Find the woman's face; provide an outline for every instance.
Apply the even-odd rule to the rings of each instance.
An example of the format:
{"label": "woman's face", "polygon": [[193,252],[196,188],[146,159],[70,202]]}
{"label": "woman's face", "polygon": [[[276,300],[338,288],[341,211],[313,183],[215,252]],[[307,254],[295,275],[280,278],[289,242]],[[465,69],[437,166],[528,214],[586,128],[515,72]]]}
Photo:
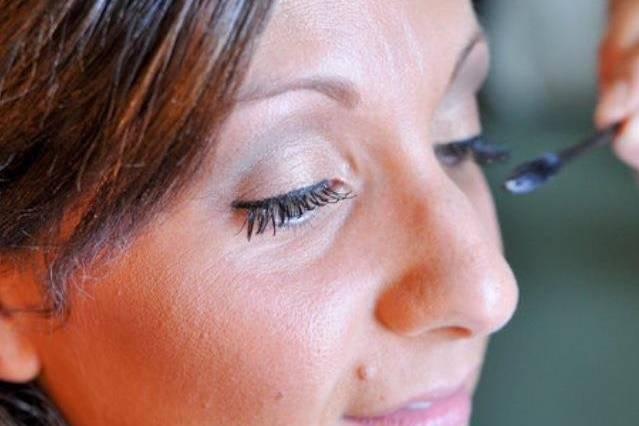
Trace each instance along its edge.
{"label": "woman's face", "polygon": [[[93,273],[94,282],[71,294],[71,316],[60,329],[31,333],[42,364],[41,382],[73,425],[348,425],[397,410],[414,399],[425,402],[400,413],[405,424],[450,426],[468,424],[470,398],[477,381],[488,337],[510,320],[517,301],[516,281],[502,255],[498,227],[491,197],[479,167],[470,160],[451,167],[435,154],[434,145],[471,137],[481,132],[475,95],[487,73],[488,53],[469,0],[289,0],[279,2],[256,51],[238,103],[206,159],[206,170],[174,207],[152,223],[121,258]],[[263,201],[302,188],[322,206],[280,226],[277,214],[276,235],[269,216],[265,232],[257,234]],[[307,188],[325,180],[331,190],[352,195],[333,203],[323,202]],[[256,222],[249,242],[245,221]]]}

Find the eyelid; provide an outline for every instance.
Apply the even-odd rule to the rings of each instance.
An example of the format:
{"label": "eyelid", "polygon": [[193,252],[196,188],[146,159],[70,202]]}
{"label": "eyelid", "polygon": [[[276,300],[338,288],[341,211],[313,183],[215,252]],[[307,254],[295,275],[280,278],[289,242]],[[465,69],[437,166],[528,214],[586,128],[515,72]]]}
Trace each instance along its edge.
{"label": "eyelid", "polygon": [[283,200],[284,199],[298,196],[302,196],[307,193],[330,186],[332,181],[325,179],[312,185],[299,188],[267,198],[247,201],[239,200],[234,201],[231,206],[236,209],[243,209],[245,210],[265,207],[267,204]]}
{"label": "eyelid", "polygon": [[453,83],[456,79],[478,46],[482,44],[487,45],[487,39],[485,33],[480,28],[474,35],[471,39],[467,46],[463,49],[455,65],[453,72],[451,76],[449,85]]}

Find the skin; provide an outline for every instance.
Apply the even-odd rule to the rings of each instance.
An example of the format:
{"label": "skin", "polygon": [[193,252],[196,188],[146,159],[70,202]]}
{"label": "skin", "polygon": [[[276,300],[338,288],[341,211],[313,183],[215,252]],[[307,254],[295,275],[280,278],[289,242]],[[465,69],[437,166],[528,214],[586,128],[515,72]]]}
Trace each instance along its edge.
{"label": "skin", "polygon": [[[469,160],[453,168],[439,162],[433,146],[475,135],[481,131],[475,96],[488,71],[488,50],[468,0],[339,0],[321,1],[280,1],[262,38],[236,108],[207,158],[206,169],[170,210],[164,211],[117,260],[87,272],[88,283],[71,291],[71,316],[58,328],[32,316],[3,319],[4,339],[14,350],[0,371],[17,381],[37,377],[73,425],[347,425],[344,415],[370,416],[398,408],[408,400],[426,392],[463,385],[472,391],[476,384],[489,336],[504,326],[514,312],[518,296],[514,277],[504,258],[492,198],[479,167]],[[263,199],[324,180],[337,178],[357,197],[321,208],[296,226],[247,239],[241,230],[245,214],[230,207],[232,201]],[[2,294],[10,303],[26,303],[37,284],[28,272],[18,271],[4,285]],[[472,49],[458,72],[453,73],[460,56],[473,40]],[[327,86],[326,79],[340,79],[339,87]]]}
{"label": "skin", "polygon": [[615,152],[620,159],[635,169],[639,171],[639,0],[610,0],[610,17],[608,29],[600,48],[599,82],[601,98],[595,114],[595,122],[600,129],[621,121],[622,126],[613,146]]}

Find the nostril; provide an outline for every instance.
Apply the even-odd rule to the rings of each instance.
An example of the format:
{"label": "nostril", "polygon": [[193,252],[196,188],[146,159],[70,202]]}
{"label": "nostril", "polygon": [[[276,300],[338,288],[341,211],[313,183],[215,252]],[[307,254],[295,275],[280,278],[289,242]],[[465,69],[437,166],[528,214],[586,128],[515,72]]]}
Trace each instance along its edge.
{"label": "nostril", "polygon": [[467,328],[463,327],[449,327],[445,329],[445,332],[453,338],[460,339],[465,339],[473,336],[473,332]]}

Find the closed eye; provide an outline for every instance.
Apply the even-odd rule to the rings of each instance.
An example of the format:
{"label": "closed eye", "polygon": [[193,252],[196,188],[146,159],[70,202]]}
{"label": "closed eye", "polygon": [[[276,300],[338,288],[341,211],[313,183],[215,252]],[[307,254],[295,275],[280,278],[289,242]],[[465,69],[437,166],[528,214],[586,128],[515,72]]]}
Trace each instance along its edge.
{"label": "closed eye", "polygon": [[343,184],[336,180],[326,179],[316,184],[297,189],[287,193],[261,200],[247,201],[236,201],[232,203],[232,209],[244,211],[246,215],[245,223],[248,241],[255,234],[262,234],[271,226],[275,235],[277,228],[289,227],[301,221],[311,212],[328,204],[333,204],[354,197],[351,191],[342,191]]}
{"label": "closed eye", "polygon": [[448,143],[435,145],[435,153],[440,162],[446,166],[450,167],[454,167],[465,161],[470,155],[478,165],[484,165],[503,162],[508,160],[510,156],[509,150],[501,146],[487,143],[484,142],[481,134],[467,139]]}

